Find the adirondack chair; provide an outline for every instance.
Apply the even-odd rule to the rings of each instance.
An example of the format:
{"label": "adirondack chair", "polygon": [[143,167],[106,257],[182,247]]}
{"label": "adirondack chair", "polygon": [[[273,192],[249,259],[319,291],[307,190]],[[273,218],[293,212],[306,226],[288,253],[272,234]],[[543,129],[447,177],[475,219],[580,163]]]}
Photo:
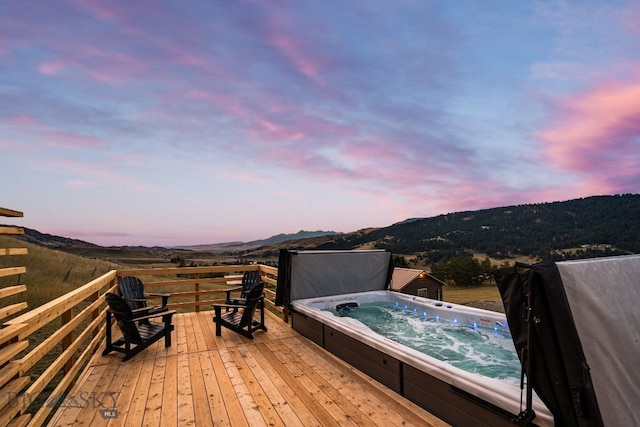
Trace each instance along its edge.
{"label": "adirondack chair", "polygon": [[[242,282],[241,286],[225,290],[226,293],[225,304],[244,304],[246,301],[247,294],[255,287],[262,283],[260,270],[255,270],[251,271],[245,271],[243,275]],[[232,298],[230,293],[240,291],[240,296],[237,298]]]}
{"label": "adirondack chair", "polygon": [[[264,284],[261,282],[256,285],[248,292],[244,301],[236,304],[213,304],[215,315],[212,320],[216,323],[216,336],[221,336],[221,327],[223,326],[248,338],[253,339],[253,332],[260,329],[266,331],[268,331],[264,323],[264,295],[263,297]],[[257,308],[260,312],[260,321],[254,320],[254,315]],[[233,310],[222,313],[223,308]]]}
{"label": "adirondack chair", "polygon": [[[125,354],[123,361],[128,360],[160,339],[164,337],[166,347],[171,346],[171,333],[174,328],[170,321],[175,311],[165,311],[149,315],[136,316],[134,312],[121,296],[111,293],[106,293],[105,297],[108,307],[106,317],[106,347],[102,354],[106,355],[112,351],[117,351]],[[115,320],[123,334],[122,338],[114,342],[112,340],[112,316]],[[162,322],[149,321],[160,317]]]}
{"label": "adirondack chair", "polygon": [[[139,278],[132,276],[126,276],[121,279],[119,285],[120,294],[132,310],[136,313],[144,313],[148,315],[168,311],[167,305],[170,294],[160,293],[145,293],[143,283]],[[162,298],[161,306],[149,306],[146,299],[150,297],[158,297]]]}

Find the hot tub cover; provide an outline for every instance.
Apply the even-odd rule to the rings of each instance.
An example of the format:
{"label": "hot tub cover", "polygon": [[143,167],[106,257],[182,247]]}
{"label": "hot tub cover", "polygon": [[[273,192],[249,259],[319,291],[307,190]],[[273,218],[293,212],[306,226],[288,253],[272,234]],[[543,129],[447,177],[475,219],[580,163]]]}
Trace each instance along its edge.
{"label": "hot tub cover", "polygon": [[[640,255],[554,263],[550,261],[540,262],[523,271],[514,267],[497,271],[496,277],[514,343],[525,369],[526,365],[522,351],[527,345],[527,318],[532,319],[533,333],[530,353],[533,363],[532,370],[527,375],[538,395],[553,413],[556,425],[571,426],[623,426],[640,425],[640,416],[635,406],[640,394],[640,370],[636,369],[640,358],[640,313],[636,306],[640,300]],[[533,296],[531,313],[527,313],[527,295],[531,291]]]}
{"label": "hot tub cover", "polygon": [[276,305],[288,305],[293,301],[302,299],[388,289],[393,271],[393,261],[390,252],[383,250],[354,250],[334,251],[326,250],[304,251],[285,250],[280,251],[276,297]]}

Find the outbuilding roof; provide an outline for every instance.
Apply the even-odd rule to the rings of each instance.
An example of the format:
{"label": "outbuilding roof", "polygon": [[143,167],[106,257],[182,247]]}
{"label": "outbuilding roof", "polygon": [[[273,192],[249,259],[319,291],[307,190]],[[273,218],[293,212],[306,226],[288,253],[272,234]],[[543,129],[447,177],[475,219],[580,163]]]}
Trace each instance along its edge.
{"label": "outbuilding roof", "polygon": [[419,277],[425,270],[403,268],[395,267],[393,271],[391,285],[391,290],[399,291]]}

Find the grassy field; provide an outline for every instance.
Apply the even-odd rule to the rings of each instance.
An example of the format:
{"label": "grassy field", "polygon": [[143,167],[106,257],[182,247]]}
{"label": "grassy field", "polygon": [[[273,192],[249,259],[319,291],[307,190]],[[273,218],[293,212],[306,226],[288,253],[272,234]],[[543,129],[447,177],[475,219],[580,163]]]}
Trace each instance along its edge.
{"label": "grassy field", "polygon": [[[29,255],[0,256],[0,268],[22,266],[26,267],[27,272],[19,278],[19,282],[27,286],[26,300],[31,310],[88,282],[112,269],[118,268],[117,264],[112,263],[101,260],[82,257],[28,243],[8,236],[0,236],[0,247],[26,247]],[[14,276],[0,278],[0,288],[18,284],[18,278]],[[24,295],[18,295],[15,302],[24,301]],[[2,303],[7,304],[11,303],[9,297]]]}
{"label": "grassy field", "polygon": [[497,286],[495,285],[487,285],[472,287],[460,287],[448,285],[444,287],[443,292],[444,299],[449,302],[463,304],[477,302],[500,302],[501,298]]}

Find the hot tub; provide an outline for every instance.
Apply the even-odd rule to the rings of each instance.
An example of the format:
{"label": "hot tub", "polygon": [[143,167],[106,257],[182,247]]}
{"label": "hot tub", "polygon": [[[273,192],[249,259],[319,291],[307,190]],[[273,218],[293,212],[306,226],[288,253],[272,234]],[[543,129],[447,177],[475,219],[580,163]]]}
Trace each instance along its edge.
{"label": "hot tub", "polygon": [[[505,316],[499,313],[382,290],[293,300],[291,304],[293,328],[316,343],[392,389],[423,407],[440,418],[454,425],[503,426],[513,425],[512,419],[521,411],[521,392],[518,378],[493,378],[466,370],[380,335],[358,320],[341,314],[340,310],[348,311],[353,307],[377,303],[391,304],[414,315],[416,322],[434,320],[455,325],[487,334],[509,334]],[[553,416],[535,395],[534,408],[536,413],[535,424],[541,426],[553,426]]]}

